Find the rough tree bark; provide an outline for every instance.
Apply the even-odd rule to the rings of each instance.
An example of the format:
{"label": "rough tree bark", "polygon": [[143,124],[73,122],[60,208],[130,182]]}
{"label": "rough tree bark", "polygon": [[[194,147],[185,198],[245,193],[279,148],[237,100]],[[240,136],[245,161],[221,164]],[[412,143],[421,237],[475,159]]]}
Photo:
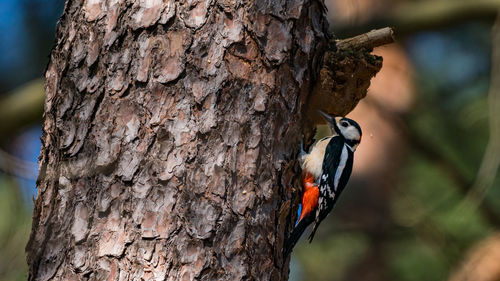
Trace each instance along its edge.
{"label": "rough tree bark", "polygon": [[[282,257],[282,245],[293,217],[295,158],[302,129],[304,108],[321,64],[328,37],[322,2],[311,0],[277,1],[250,1],[68,0],[57,30],[57,41],[46,72],[46,95],[37,197],[35,204],[32,233],[27,248],[30,280],[195,280],[288,280],[288,259]],[[346,78],[357,70],[352,69],[347,73],[336,74]],[[380,66],[379,61],[369,74],[373,76]]]}

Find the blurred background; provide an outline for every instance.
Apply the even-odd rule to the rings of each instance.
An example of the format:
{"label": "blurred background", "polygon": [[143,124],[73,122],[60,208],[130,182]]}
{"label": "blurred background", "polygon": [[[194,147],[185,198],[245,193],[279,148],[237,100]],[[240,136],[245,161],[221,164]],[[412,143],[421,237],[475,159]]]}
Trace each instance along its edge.
{"label": "blurred background", "polygon": [[[372,83],[368,95],[349,116],[359,122],[364,132],[363,140],[356,154],[355,169],[348,187],[333,212],[319,230],[312,245],[301,241],[294,252],[291,267],[291,280],[363,280],[367,281],[390,280],[410,281],[444,280],[499,281],[500,276],[500,182],[497,173],[500,157],[500,21],[494,22],[500,7],[500,0],[326,0],[332,30],[338,38],[345,38],[384,26],[392,26],[396,31],[397,43],[376,49],[375,53],[384,57],[384,66]],[[27,280],[24,248],[29,235],[37,169],[36,163],[40,148],[40,125],[43,108],[43,74],[54,39],[55,25],[64,5],[64,0],[0,0],[0,280]]]}

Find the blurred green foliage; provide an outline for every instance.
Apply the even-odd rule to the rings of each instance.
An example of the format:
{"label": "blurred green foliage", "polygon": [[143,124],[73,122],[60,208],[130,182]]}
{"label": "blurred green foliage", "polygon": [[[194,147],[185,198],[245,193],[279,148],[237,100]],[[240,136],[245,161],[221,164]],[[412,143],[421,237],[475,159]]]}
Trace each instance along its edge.
{"label": "blurred green foliage", "polygon": [[308,244],[304,243],[296,250],[300,262],[304,269],[305,276],[308,276],[307,280],[315,280],[320,281],[337,280],[343,276],[349,265],[360,258],[366,250],[368,242],[363,234],[352,232],[354,233],[345,233],[329,236],[317,243]]}
{"label": "blurred green foliage", "polygon": [[28,269],[26,263],[24,248],[29,237],[31,226],[31,211],[29,207],[25,205],[20,189],[15,181],[7,176],[0,174],[0,280],[4,281],[27,280],[27,273]]}

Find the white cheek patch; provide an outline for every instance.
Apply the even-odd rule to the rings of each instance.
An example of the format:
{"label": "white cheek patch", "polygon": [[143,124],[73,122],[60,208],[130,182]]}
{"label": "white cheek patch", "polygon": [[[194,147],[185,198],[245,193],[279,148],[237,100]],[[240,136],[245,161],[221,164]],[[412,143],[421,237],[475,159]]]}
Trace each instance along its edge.
{"label": "white cheek patch", "polygon": [[347,139],[350,140],[360,140],[360,136],[359,132],[355,127],[351,126],[350,126],[346,128],[341,128],[342,135]]}

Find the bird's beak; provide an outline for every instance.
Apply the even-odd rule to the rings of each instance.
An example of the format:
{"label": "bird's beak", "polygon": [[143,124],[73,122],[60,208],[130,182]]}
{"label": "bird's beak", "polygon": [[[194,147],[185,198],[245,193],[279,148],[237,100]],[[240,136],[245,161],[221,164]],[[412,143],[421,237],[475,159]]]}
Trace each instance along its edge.
{"label": "bird's beak", "polygon": [[320,110],[318,110],[318,112],[328,123],[333,124],[335,123],[335,119],[333,117],[326,113]]}
{"label": "bird's beak", "polygon": [[326,120],[330,127],[333,133],[340,134],[340,130],[337,125],[337,122],[343,117],[333,117],[326,113],[320,110],[318,110],[318,113]]}

